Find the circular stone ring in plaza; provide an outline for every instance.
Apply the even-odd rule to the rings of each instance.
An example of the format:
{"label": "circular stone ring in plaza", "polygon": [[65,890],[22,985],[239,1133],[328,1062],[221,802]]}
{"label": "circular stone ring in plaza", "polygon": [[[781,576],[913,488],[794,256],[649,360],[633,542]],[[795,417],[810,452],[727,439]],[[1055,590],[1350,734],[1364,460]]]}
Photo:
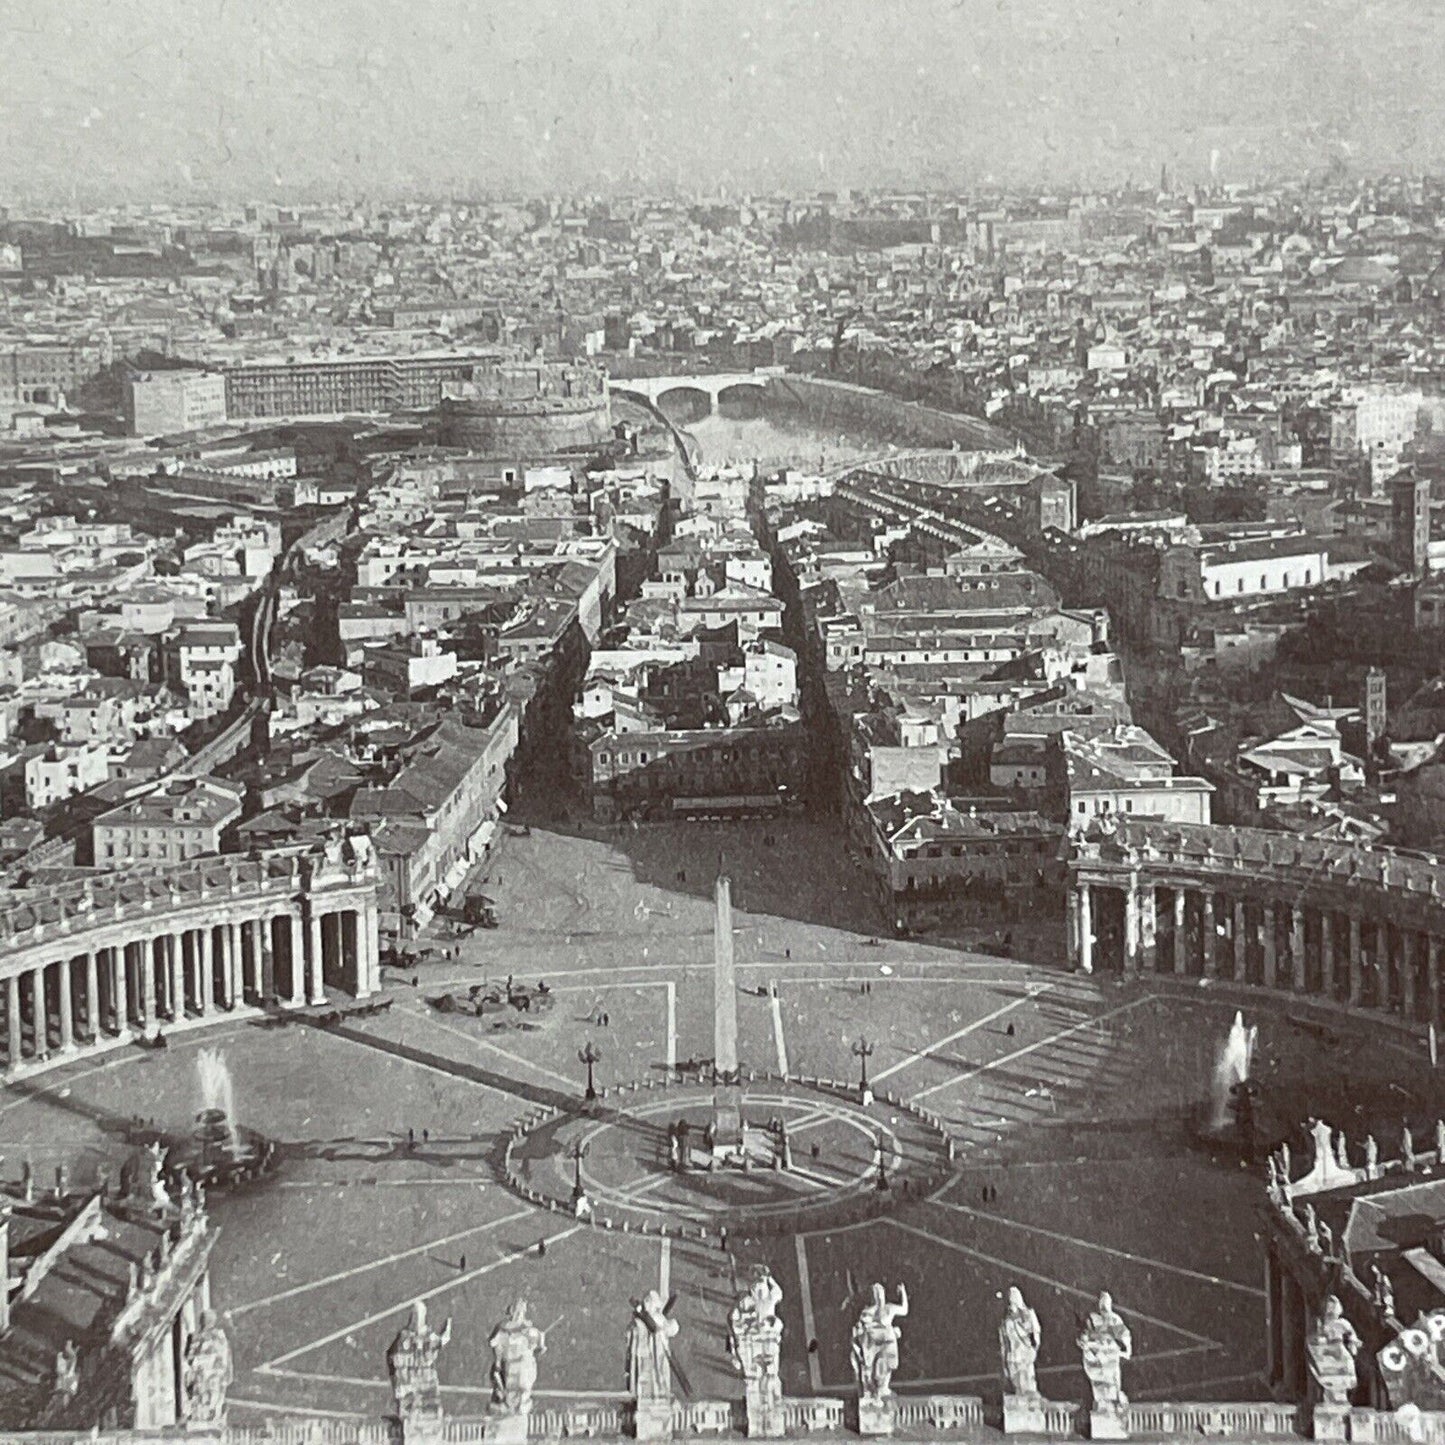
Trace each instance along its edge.
{"label": "circular stone ring in plaza", "polygon": [[602,1091],[594,1104],[574,1110],[540,1109],[514,1124],[505,1149],[505,1174],[512,1187],[535,1204],[574,1214],[599,1226],[632,1232],[700,1236],[726,1229],[734,1237],[828,1227],[882,1213],[895,1201],[918,1197],[941,1183],[951,1172],[953,1147],[938,1117],[884,1092],[862,1104],[858,1089],[833,1081],[750,1074],[742,1090],[743,1141],[724,1164],[707,1144],[716,1106],[711,1084],[658,1079]]}

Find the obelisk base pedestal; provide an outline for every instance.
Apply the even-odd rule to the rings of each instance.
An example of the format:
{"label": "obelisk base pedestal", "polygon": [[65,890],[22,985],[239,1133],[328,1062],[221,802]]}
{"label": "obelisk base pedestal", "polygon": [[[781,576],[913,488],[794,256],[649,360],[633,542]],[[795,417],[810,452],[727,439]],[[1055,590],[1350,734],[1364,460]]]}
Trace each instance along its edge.
{"label": "obelisk base pedestal", "polygon": [[744,1148],[742,1109],[742,1087],[736,1083],[719,1083],[714,1086],[711,1128],[712,1154],[716,1162],[729,1162],[739,1159]]}

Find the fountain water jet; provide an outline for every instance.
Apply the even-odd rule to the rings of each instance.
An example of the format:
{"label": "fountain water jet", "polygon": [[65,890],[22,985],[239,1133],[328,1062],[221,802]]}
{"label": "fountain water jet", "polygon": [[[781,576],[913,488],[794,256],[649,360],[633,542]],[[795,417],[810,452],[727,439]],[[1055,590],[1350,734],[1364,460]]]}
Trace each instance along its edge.
{"label": "fountain water jet", "polygon": [[235,1122],[234,1092],[232,1078],[225,1058],[219,1049],[202,1048],[197,1055],[197,1067],[202,1099],[201,1122],[224,1126],[227,1147],[234,1154],[239,1153],[242,1146]]}
{"label": "fountain water jet", "polygon": [[1251,1060],[1258,1028],[1245,1026],[1241,1012],[1236,1012],[1230,1031],[1217,1057],[1211,1088],[1209,1129],[1222,1132],[1231,1124],[1237,1105],[1236,1087],[1249,1080]]}

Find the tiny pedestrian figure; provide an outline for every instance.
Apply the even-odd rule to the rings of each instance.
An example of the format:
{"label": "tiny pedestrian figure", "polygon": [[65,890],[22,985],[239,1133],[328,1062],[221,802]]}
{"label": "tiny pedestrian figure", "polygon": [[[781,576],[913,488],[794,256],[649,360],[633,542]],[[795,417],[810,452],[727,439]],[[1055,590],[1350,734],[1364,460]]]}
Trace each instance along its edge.
{"label": "tiny pedestrian figure", "polygon": [[791,950],[788,946],[785,950],[785,958],[791,960]]}
{"label": "tiny pedestrian figure", "polygon": [[538,1257],[544,1257],[546,1253],[546,1239],[544,1237],[539,1239],[536,1252]]}
{"label": "tiny pedestrian figure", "polygon": [[1015,1037],[1015,1025],[1011,1022],[1007,1025],[1006,1034],[1009,1037]]}
{"label": "tiny pedestrian figure", "polygon": [[419,983],[419,976],[414,973],[411,979],[411,984],[413,987],[417,987]]}
{"label": "tiny pedestrian figure", "polygon": [[464,1253],[460,1255],[459,1266],[459,1272],[465,1272],[467,1267],[467,1258]]}
{"label": "tiny pedestrian figure", "polygon": [[728,1233],[725,1225],[719,1227],[719,1246],[721,1250],[725,1252],[728,1247]]}
{"label": "tiny pedestrian figure", "polygon": [[414,1128],[408,1126],[407,1135],[408,1148],[414,1147],[415,1141],[415,1133]]}
{"label": "tiny pedestrian figure", "polygon": [[429,1130],[425,1127],[422,1132],[423,1143],[429,1143]]}
{"label": "tiny pedestrian figure", "polygon": [[820,1155],[820,1144],[816,1141],[811,1144],[811,1157],[815,1160],[819,1159]]}

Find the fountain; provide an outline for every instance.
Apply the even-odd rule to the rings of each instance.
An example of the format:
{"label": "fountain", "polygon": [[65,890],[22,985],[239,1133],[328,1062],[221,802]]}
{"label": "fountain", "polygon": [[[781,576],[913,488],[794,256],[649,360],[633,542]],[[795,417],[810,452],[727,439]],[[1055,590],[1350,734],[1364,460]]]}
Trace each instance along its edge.
{"label": "fountain", "polygon": [[1251,1060],[1257,1033],[1257,1027],[1246,1027],[1241,1012],[1237,1011],[1228,1035],[1217,1056],[1212,1085],[1210,1127],[1216,1130],[1227,1129],[1237,1114],[1239,1096],[1235,1089],[1249,1078]]}
{"label": "fountain", "polygon": [[1195,1132],[1202,1142],[1212,1147],[1225,1146],[1239,1151],[1247,1158],[1253,1158],[1256,1151],[1258,1120],[1257,1115],[1258,1083],[1251,1076],[1251,1062],[1257,1034],[1256,1027],[1245,1025],[1241,1012],[1236,1012],[1228,1034],[1218,1052],[1211,1079],[1209,1097],[1198,1112]]}
{"label": "fountain", "polygon": [[220,1137],[234,1153],[239,1150],[239,1138],[234,1123],[234,1090],[229,1068],[221,1051],[213,1048],[202,1048],[197,1056],[197,1070],[201,1089],[202,1109],[197,1121],[210,1123],[213,1133],[218,1125]]}
{"label": "fountain", "polygon": [[257,1131],[240,1126],[235,1122],[234,1089],[229,1066],[220,1050],[206,1047],[198,1053],[197,1068],[202,1106],[196,1116],[196,1127],[189,1137],[169,1141],[169,1166],[173,1175],[189,1174],[192,1181],[213,1188],[241,1183],[269,1169],[274,1161],[274,1145]]}

